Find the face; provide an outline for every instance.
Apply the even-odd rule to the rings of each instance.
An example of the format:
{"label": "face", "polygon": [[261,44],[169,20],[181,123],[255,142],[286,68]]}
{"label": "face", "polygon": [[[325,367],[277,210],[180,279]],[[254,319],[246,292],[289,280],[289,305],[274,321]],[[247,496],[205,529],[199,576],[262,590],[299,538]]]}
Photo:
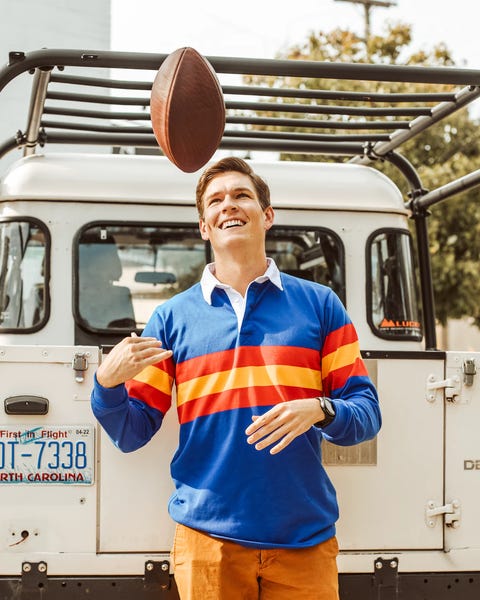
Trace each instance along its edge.
{"label": "face", "polygon": [[253,184],[248,176],[240,172],[230,171],[218,175],[208,184],[203,197],[203,217],[200,221],[200,230],[202,238],[210,241],[215,252],[227,247],[232,248],[237,245],[254,244],[263,244],[266,232],[273,224],[274,213],[272,207],[262,210]]}

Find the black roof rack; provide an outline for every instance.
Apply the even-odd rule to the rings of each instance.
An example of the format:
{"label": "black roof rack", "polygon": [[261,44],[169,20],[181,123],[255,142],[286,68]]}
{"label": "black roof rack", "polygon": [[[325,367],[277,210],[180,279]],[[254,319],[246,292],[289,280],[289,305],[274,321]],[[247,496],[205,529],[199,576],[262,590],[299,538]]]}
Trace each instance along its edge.
{"label": "black roof rack", "polygon": [[[468,104],[480,95],[480,71],[446,67],[440,68],[319,62],[292,60],[235,58],[207,56],[221,82],[227,110],[226,125],[220,148],[345,156],[358,162],[367,162],[373,157],[383,157],[431,125]],[[30,53],[10,52],[8,64],[0,70],[0,91],[15,77],[27,71],[34,74],[29,118],[25,133],[21,132],[0,146],[3,153],[15,147],[23,147],[25,155],[33,153],[37,144],[59,143],[121,146],[158,147],[150,124],[149,95],[154,76],[167,55],[107,51],[42,50]],[[378,82],[411,82],[425,84],[425,91],[418,93],[384,93],[376,91]],[[339,90],[288,87],[289,78],[336,80]],[[243,77],[237,77],[238,84],[231,84],[231,75],[243,76],[262,75],[284,78],[282,87],[246,85]],[[145,82],[111,78],[110,69],[135,70],[147,73]],[[372,82],[372,92],[341,91],[341,80],[359,80]],[[455,87],[448,93],[428,92],[428,84],[449,84]]]}

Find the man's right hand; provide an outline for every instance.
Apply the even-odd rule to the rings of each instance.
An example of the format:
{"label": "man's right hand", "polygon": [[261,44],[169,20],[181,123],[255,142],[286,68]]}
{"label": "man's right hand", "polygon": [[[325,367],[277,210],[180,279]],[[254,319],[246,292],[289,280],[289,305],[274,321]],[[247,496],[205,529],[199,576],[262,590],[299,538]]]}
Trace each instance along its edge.
{"label": "man's right hand", "polygon": [[134,333],[131,337],[127,337],[117,344],[103,360],[96,373],[98,383],[104,387],[109,388],[114,387],[132,378],[140,372],[146,367],[166,359],[172,356],[172,350],[162,350],[161,343],[158,339],[151,337],[137,337]]}

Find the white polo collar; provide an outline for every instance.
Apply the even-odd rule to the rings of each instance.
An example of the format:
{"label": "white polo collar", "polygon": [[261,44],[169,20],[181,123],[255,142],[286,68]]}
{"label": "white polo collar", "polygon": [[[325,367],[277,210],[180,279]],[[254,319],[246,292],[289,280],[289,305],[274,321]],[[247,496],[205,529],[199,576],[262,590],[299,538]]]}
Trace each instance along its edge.
{"label": "white polo collar", "polygon": [[[200,282],[203,296],[206,302],[211,305],[212,301],[211,298],[213,291],[216,287],[226,290],[234,289],[231,286],[220,282],[214,275],[215,269],[215,263],[210,263],[205,266]],[[280,272],[273,259],[267,257],[267,268],[264,274],[258,277],[252,282],[263,283],[269,280],[283,292],[283,287],[281,281]]]}

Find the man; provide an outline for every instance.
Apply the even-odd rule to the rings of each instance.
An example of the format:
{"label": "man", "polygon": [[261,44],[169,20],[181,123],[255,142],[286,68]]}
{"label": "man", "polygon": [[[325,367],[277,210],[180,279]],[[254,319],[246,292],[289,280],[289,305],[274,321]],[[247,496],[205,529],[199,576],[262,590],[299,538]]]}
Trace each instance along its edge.
{"label": "man", "polygon": [[206,267],[200,282],[157,308],[140,338],[126,338],[112,350],[98,369],[92,399],[94,413],[117,445],[126,452],[144,445],[159,428],[170,401],[174,381],[180,428],[179,446],[170,466],[176,489],[169,503],[169,511],[177,526],[172,557],[181,600],[279,600],[295,598],[303,600],[338,600],[337,546],[335,531],[338,509],[334,489],[321,464],[321,437],[343,445],[355,444],[377,435],[381,421],[377,396],[360,356],[356,333],[342,304],[330,288],[281,273],[265,252],[265,236],[275,220],[267,186],[242,159],[226,158],[205,170],[196,188],[201,237],[212,244],[216,262]]}

